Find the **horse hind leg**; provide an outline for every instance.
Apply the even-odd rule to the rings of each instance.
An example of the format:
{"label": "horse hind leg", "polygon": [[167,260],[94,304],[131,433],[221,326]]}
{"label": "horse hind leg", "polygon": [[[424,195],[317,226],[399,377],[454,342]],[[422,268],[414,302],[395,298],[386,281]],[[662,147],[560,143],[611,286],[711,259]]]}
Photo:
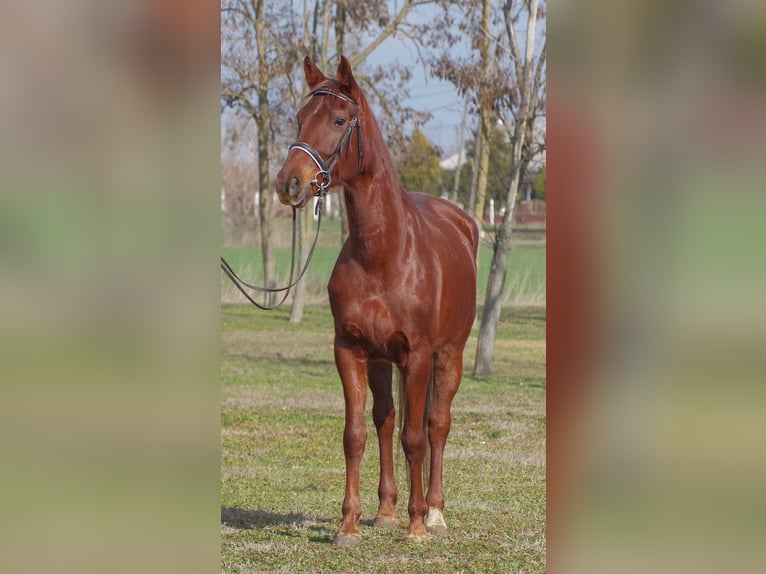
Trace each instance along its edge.
{"label": "horse hind leg", "polygon": [[392,391],[392,364],[384,362],[370,362],[368,369],[368,382],[373,395],[372,414],[378,437],[380,460],[380,476],[378,492],[379,502],[379,507],[374,520],[374,526],[382,528],[394,528],[398,526],[395,508],[398,494],[394,474],[393,436],[395,427],[395,409]]}
{"label": "horse hind leg", "polygon": [[444,516],[443,471],[443,455],[447,437],[451,426],[451,403],[460,385],[462,374],[462,348],[440,351],[434,355],[433,396],[431,407],[428,416],[428,438],[431,449],[430,474],[428,491],[426,499],[428,510],[425,524],[428,531],[433,534],[440,534],[446,532],[447,528]]}

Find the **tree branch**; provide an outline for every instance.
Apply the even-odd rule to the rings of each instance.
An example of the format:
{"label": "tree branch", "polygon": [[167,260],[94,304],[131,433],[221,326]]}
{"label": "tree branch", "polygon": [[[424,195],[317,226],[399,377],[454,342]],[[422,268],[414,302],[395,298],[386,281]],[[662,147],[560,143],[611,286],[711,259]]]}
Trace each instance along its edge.
{"label": "tree branch", "polygon": [[547,49],[547,40],[546,40],[541,51],[537,64],[532,85],[532,108],[533,110],[537,108],[538,98],[538,94],[541,83],[542,70],[546,61]]}
{"label": "tree branch", "polygon": [[351,59],[351,66],[355,67],[365,60],[382,42],[395,33],[398,27],[412,8],[419,5],[431,4],[434,0],[406,0],[397,15],[379,35],[365,48],[359,53]]}
{"label": "tree branch", "polygon": [[236,101],[240,103],[253,118],[257,117],[257,111],[255,107],[241,92],[223,91],[220,97],[225,100],[230,101]]}
{"label": "tree branch", "polygon": [[521,61],[521,56],[518,45],[515,30],[513,25],[514,21],[511,14],[513,4],[513,0],[506,0],[504,7],[504,21],[506,30],[509,40],[511,52],[511,59],[513,60],[516,71],[516,75],[519,79],[523,77],[523,73]]}

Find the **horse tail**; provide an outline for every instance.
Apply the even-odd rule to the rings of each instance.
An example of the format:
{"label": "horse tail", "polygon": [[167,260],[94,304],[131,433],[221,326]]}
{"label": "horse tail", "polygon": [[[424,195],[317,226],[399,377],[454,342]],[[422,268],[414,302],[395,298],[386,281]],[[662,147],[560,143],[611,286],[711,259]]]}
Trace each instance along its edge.
{"label": "horse tail", "polygon": [[[432,405],[435,385],[434,371],[433,358],[426,393],[426,403],[422,422],[425,441],[425,452],[422,469],[423,491],[427,491],[430,478],[430,471],[431,451],[429,437],[429,428],[428,421]],[[396,368],[396,381],[395,386],[397,410],[397,423],[398,441],[401,446],[401,439],[404,423],[404,414],[406,410],[406,394],[402,388],[402,378],[400,369]],[[397,449],[395,464],[398,469],[400,467],[399,456],[401,449]],[[408,471],[407,474],[408,487],[411,487],[410,475]]]}

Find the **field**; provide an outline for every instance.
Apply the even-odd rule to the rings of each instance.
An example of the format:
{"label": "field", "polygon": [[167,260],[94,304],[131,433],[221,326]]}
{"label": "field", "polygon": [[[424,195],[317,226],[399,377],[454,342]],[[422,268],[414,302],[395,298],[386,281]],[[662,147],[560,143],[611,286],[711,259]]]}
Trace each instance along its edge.
{"label": "field", "polygon": [[[509,252],[509,269],[507,278],[505,304],[512,306],[545,306],[545,243],[527,241],[523,232],[514,235],[515,247]],[[337,221],[328,220],[323,222],[316,249],[308,271],[307,280],[308,303],[318,305],[327,304],[326,284],[340,249],[340,229]],[[222,254],[242,278],[251,283],[262,285],[261,253],[259,247],[223,247]],[[286,284],[290,265],[290,230],[288,221],[282,221],[275,234],[278,238],[275,253],[280,286]],[[480,248],[479,259],[478,296],[480,303],[483,298],[492,255],[491,250],[486,243]],[[243,298],[232,284],[222,276],[221,289],[223,304],[241,303]]]}
{"label": "field", "polygon": [[[470,377],[476,346],[476,327],[465,351],[465,378],[453,404],[453,425],[445,452],[444,484],[446,501],[445,516],[450,531],[423,546],[402,543],[406,529],[408,488],[404,457],[398,444],[397,469],[399,530],[375,530],[371,525],[377,506],[378,454],[374,427],[368,413],[368,439],[361,479],[363,541],[354,549],[337,549],[330,544],[340,519],[345,477],[342,439],[344,412],[341,386],[332,355],[332,319],[326,299],[326,283],[339,250],[339,232],[336,222],[326,222],[308,273],[308,303],[301,324],[289,324],[289,305],[268,313],[240,304],[242,298],[226,280],[222,282],[221,362],[222,394],[221,421],[221,547],[223,572],[444,572],[545,572],[545,247],[537,245],[520,245],[511,252],[506,302],[498,332],[493,376]],[[223,248],[224,257],[247,279],[257,283],[262,278],[258,248]],[[282,228],[276,254],[280,277],[285,278],[289,267],[289,229]],[[486,245],[480,252],[480,299],[487,279],[491,251]]]}
{"label": "field", "polygon": [[[343,400],[332,352],[332,319],[326,304],[307,306],[301,325],[289,324],[289,307],[266,313],[244,305],[223,305],[221,330],[222,382],[221,437],[222,447],[221,478],[222,572],[401,572],[405,570],[436,572],[545,572],[545,308],[506,306],[499,329],[492,377],[470,377],[475,349],[475,332],[465,350],[466,375],[453,405],[453,425],[445,453],[445,515],[450,531],[423,546],[402,543],[407,523],[407,470],[400,447],[396,466],[400,528],[392,531],[372,528],[371,522],[377,507],[378,454],[373,424],[368,415],[368,444],[362,468],[363,542],[354,549],[335,549],[330,542],[339,522],[344,486],[344,462],[342,448]],[[532,248],[516,260],[515,272],[544,279],[544,249]],[[321,276],[332,247],[322,247],[310,269]],[[227,256],[237,256],[237,250],[229,250]],[[525,260],[528,269],[518,270]]]}

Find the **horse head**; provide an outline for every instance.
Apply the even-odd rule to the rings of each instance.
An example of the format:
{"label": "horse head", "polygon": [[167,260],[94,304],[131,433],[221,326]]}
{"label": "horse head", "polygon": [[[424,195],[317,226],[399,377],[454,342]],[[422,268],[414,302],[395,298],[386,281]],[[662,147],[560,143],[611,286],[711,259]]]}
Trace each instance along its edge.
{"label": "horse head", "polygon": [[[289,147],[288,156],[276,179],[277,192],[282,203],[295,207],[302,207],[315,195],[324,195],[335,182],[346,182],[362,170],[362,135],[360,114],[364,97],[354,78],[348,61],[343,55],[337,70],[337,80],[325,76],[308,56],[304,59],[304,72],[310,92],[308,101],[297,114],[298,126],[297,141]],[[356,153],[349,153],[355,145]]]}

